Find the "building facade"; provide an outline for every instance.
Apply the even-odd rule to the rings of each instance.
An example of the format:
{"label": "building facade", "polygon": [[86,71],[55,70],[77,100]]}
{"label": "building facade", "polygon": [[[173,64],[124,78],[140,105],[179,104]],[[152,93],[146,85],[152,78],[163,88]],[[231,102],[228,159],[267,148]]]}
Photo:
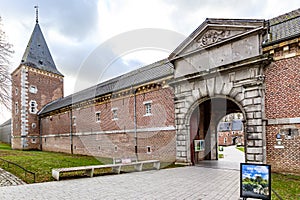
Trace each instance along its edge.
{"label": "building facade", "polygon": [[159,159],[163,161],[187,164],[195,164],[205,160],[218,160],[218,124],[224,116],[234,113],[242,113],[245,151],[245,162],[271,164],[274,171],[300,172],[299,126],[300,122],[299,50],[300,42],[300,9],[269,20],[245,19],[207,19],[165,59],[94,86],[69,96],[63,98],[63,75],[57,70],[38,24],[36,25],[20,65],[12,74],[13,85],[12,98],[13,102],[12,129],[12,147],[16,149],[36,149],[108,157],[123,157],[136,156],[140,159]]}

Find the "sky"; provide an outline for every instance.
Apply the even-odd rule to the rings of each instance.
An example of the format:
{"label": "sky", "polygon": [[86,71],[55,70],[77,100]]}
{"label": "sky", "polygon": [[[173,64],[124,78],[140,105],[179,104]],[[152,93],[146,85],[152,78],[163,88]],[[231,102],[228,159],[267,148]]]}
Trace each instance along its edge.
{"label": "sky", "polygon": [[264,179],[269,181],[269,173],[270,169],[269,166],[253,165],[243,165],[242,168],[242,177],[243,179],[247,177],[247,178],[251,178],[255,179],[258,176],[262,177]]}
{"label": "sky", "polygon": [[[249,0],[245,1],[235,0],[126,0],[0,0],[0,15],[2,19],[3,28],[8,38],[8,42],[12,44],[15,52],[11,59],[10,72],[17,68],[19,64],[36,22],[35,4],[39,6],[39,23],[53,58],[59,71],[64,75],[65,96],[95,84],[167,57],[173,50],[207,18],[242,18],[269,19],[296,9],[300,7],[300,0],[290,0],[286,1],[278,0]],[[5,109],[0,107],[0,124],[11,117]]]}

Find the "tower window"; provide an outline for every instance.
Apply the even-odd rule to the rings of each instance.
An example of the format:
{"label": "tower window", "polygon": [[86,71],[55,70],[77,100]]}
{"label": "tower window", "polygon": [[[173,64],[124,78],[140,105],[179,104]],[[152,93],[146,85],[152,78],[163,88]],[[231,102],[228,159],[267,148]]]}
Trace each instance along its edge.
{"label": "tower window", "polygon": [[35,100],[31,100],[29,104],[30,109],[30,113],[32,114],[36,114],[37,112],[37,104]]}
{"label": "tower window", "polygon": [[18,106],[18,102],[15,102],[15,114],[18,114],[19,111]]}
{"label": "tower window", "polygon": [[31,85],[29,89],[30,93],[32,93],[36,94],[37,92],[37,87],[32,85]]}
{"label": "tower window", "polygon": [[36,123],[32,123],[32,128],[35,129],[36,127]]}
{"label": "tower window", "polygon": [[101,116],[101,112],[97,112],[95,113],[96,121],[96,122],[100,122]]}

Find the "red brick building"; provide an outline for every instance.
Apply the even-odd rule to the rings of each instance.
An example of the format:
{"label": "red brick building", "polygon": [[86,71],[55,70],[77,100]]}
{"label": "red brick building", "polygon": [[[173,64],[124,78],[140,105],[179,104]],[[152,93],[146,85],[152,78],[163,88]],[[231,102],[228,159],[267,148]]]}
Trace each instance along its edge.
{"label": "red brick building", "polygon": [[[17,149],[36,149],[108,157],[117,157],[136,156],[140,159],[159,159],[163,161],[193,164],[204,159],[212,160],[217,158],[217,122],[226,115],[239,112],[243,115],[243,126],[245,150],[245,157],[247,162],[272,164],[272,170],[300,173],[300,138],[299,134],[300,122],[300,70],[300,48],[300,9],[270,20],[224,19],[206,19],[168,58],[99,84],[69,96],[63,98],[63,75],[57,70],[38,23],[35,27],[19,67],[12,74],[13,85],[12,90],[12,148]],[[195,148],[194,141],[201,140],[199,149]]]}
{"label": "red brick building", "polygon": [[265,70],[265,75],[266,95],[265,102],[266,116],[268,123],[266,130],[267,136],[266,140],[267,144],[267,163],[272,164],[272,169],[277,171],[298,172],[300,171],[300,138],[299,130],[300,126],[300,16],[300,9],[291,12],[269,20],[269,41],[263,45],[263,51],[269,55],[274,60]]}

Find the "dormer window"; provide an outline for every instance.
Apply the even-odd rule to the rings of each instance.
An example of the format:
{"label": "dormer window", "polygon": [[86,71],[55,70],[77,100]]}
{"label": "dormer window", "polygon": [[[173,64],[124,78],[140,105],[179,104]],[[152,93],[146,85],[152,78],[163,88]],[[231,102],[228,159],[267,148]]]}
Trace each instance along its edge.
{"label": "dormer window", "polygon": [[31,85],[29,89],[29,92],[35,94],[37,93],[37,87],[33,85]]}

